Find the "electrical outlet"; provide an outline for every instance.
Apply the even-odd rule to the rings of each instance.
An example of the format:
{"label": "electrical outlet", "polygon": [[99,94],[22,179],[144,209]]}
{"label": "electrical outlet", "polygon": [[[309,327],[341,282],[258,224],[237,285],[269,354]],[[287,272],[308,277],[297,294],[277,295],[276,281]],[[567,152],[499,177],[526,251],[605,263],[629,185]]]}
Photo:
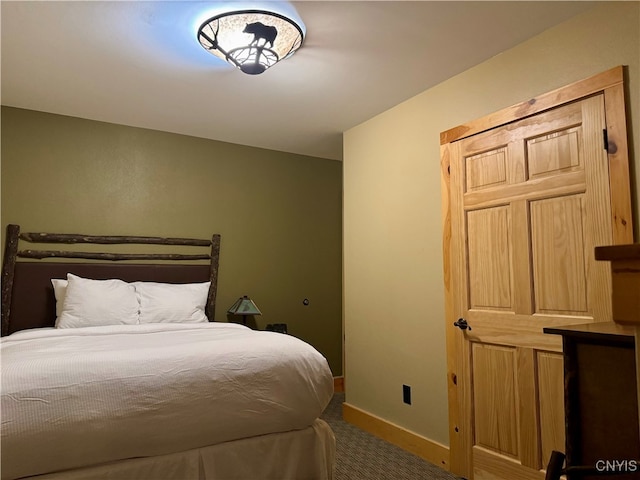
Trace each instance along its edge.
{"label": "electrical outlet", "polygon": [[411,405],[411,387],[403,384],[403,402],[406,404]]}

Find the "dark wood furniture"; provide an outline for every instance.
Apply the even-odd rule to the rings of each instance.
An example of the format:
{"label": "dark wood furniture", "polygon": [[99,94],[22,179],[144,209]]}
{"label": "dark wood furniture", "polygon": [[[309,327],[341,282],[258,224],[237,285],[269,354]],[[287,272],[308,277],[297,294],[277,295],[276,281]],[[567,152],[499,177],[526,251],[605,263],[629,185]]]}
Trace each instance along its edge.
{"label": "dark wood furniture", "polygon": [[[640,442],[636,378],[634,329],[610,322],[555,328],[545,328],[545,333],[562,335],[564,352],[566,444],[566,467],[589,466],[603,470],[607,468],[606,461],[640,460]],[[568,480],[602,478],[577,472],[567,474]],[[640,478],[640,464],[633,474],[615,475],[615,479],[628,480]]]}
{"label": "dark wood furniture", "polygon": [[[566,463],[568,480],[600,478],[607,476],[621,480],[640,479],[640,438],[638,393],[639,375],[636,366],[640,361],[638,342],[640,337],[640,244],[631,244],[599,247],[595,249],[595,259],[611,262],[613,322],[599,323],[544,329],[545,333],[563,335],[565,383]],[[599,474],[580,472],[577,467],[593,467]]]}

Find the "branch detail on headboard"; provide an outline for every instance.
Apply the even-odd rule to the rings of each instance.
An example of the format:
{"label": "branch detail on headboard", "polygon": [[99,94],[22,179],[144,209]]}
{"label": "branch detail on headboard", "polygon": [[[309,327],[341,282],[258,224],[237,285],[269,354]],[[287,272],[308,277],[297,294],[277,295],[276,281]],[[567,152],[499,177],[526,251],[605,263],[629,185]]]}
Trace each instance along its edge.
{"label": "branch detail on headboard", "polygon": [[[136,236],[106,236],[50,233],[20,233],[19,225],[9,224],[6,231],[5,249],[2,270],[2,287],[1,336],[6,335],[18,329],[12,325],[12,307],[14,303],[14,288],[16,280],[16,266],[25,266],[42,265],[45,274],[39,274],[39,279],[46,278],[48,270],[58,275],[61,268],[75,269],[79,268],[89,272],[92,265],[101,270],[100,276],[112,271],[124,280],[170,281],[172,273],[177,271],[181,282],[195,275],[194,280],[204,280],[201,273],[203,265],[174,265],[175,268],[165,268],[160,264],[126,264],[115,268],[100,266],[100,263],[33,263],[27,265],[22,262],[16,262],[17,258],[37,259],[54,258],[93,260],[115,262],[131,260],[138,261],[184,261],[209,260],[208,279],[211,283],[206,306],[206,314],[210,321],[214,321],[220,247],[220,234],[214,234],[210,240],[187,238],[171,238]],[[145,253],[103,253],[74,251],[18,249],[19,240],[30,243],[63,244],[137,244],[194,247],[211,247],[209,254]],[[34,326],[46,326],[40,320],[36,320]]]}

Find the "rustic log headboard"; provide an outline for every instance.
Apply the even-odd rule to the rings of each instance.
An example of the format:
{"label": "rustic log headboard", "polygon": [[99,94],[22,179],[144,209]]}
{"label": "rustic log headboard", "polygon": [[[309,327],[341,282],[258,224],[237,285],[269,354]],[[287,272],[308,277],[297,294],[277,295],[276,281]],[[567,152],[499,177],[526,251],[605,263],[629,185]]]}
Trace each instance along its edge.
{"label": "rustic log headboard", "polygon": [[[220,234],[214,234],[210,240],[187,238],[173,238],[126,236],[107,236],[43,233],[21,233],[18,225],[9,224],[6,230],[5,249],[2,267],[1,312],[1,336],[28,328],[53,327],[55,323],[55,298],[50,279],[65,278],[68,272],[85,278],[102,279],[117,278],[128,282],[143,281],[166,283],[178,283],[211,282],[207,300],[206,313],[210,321],[214,321],[220,246]],[[52,250],[19,250],[18,245],[20,241],[35,243],[72,244],[131,244],[164,245],[190,247],[210,247],[210,253],[202,254],[150,253],[102,253]],[[18,258],[35,259],[53,258],[72,259],[83,259],[81,263],[51,261],[47,262],[17,261]],[[168,263],[121,263],[124,261],[164,262]],[[175,263],[173,262],[200,261],[202,263]]]}

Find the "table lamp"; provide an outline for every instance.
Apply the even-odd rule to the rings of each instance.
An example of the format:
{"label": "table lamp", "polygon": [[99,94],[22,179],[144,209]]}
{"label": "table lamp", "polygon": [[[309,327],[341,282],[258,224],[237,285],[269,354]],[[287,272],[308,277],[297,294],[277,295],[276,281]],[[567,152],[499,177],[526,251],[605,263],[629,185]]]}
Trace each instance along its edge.
{"label": "table lamp", "polygon": [[241,297],[228,309],[227,313],[233,315],[238,315],[243,317],[243,324],[246,325],[247,316],[252,315],[261,315],[261,312],[253,301],[246,295]]}

